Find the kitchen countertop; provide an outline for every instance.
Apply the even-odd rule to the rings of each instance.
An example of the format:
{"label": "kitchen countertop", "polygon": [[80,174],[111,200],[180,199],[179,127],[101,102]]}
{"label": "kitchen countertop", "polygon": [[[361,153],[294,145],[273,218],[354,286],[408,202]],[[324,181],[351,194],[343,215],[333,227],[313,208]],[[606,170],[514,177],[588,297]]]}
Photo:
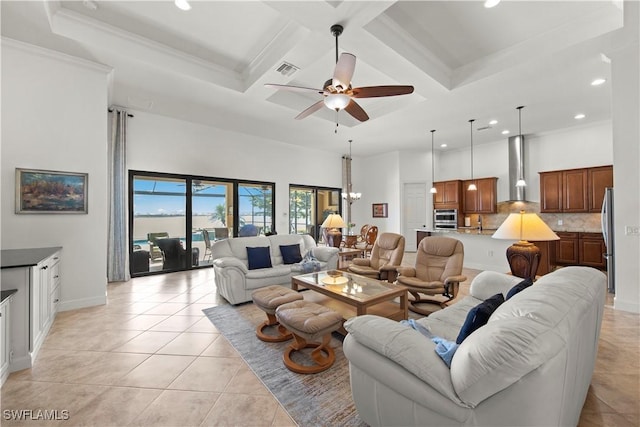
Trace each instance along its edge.
{"label": "kitchen countertop", "polygon": [[4,269],[8,268],[29,267],[37,265],[41,261],[45,259],[62,249],[61,247],[50,247],[46,248],[13,249],[0,250],[0,268]]}
{"label": "kitchen countertop", "polygon": [[[420,231],[433,233],[446,234],[459,234],[482,235],[486,235],[490,236],[495,233],[496,229],[484,229],[480,232],[474,227],[459,227],[458,229],[452,230],[433,229],[427,228],[423,228],[415,229],[415,231]],[[603,234],[601,230],[579,229],[580,230],[572,229],[557,229],[553,232],[593,233]]]}

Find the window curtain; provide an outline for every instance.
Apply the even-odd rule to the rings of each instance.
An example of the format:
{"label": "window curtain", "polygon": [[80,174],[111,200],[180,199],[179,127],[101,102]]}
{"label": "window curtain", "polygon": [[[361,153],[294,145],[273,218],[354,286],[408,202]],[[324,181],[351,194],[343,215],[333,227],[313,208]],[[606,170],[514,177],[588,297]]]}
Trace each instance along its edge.
{"label": "window curtain", "polygon": [[115,107],[111,109],[111,131],[109,147],[109,210],[107,276],[108,282],[126,281],[130,279],[127,243],[127,221],[126,208],[127,204],[126,179],[126,147],[127,125],[127,110]]}

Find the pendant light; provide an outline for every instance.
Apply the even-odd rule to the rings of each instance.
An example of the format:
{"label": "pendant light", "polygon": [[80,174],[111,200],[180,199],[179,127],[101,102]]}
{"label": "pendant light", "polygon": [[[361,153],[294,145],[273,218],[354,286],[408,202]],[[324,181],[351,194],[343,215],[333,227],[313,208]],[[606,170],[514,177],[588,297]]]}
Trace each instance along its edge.
{"label": "pendant light", "polygon": [[434,136],[435,130],[431,130],[431,137],[432,135],[431,142],[431,148],[432,178],[432,186],[430,190],[431,195],[432,194],[436,194],[437,190],[435,186],[434,171]]}
{"label": "pendant light", "polygon": [[[518,138],[520,139],[520,143],[519,146],[520,146],[523,151],[524,149],[524,145],[522,144],[523,140],[523,137],[521,127],[521,111],[524,106],[519,106],[517,107],[519,118],[519,131]],[[523,171],[523,167],[519,168],[519,174],[518,179],[516,185],[516,187],[524,187],[526,186],[526,182],[524,178]],[[521,156],[525,155],[521,152]]]}
{"label": "pendant light", "polygon": [[474,119],[469,119],[470,126],[471,156],[471,182],[467,190],[470,191],[475,191],[478,189],[477,188],[474,181],[473,168],[473,125]]}

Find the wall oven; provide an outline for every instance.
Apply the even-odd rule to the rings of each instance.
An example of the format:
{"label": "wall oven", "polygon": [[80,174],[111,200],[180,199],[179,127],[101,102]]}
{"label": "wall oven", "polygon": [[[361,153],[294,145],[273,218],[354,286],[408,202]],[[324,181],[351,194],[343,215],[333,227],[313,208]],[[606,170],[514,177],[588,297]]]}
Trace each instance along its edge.
{"label": "wall oven", "polygon": [[458,214],[457,209],[434,209],[434,229],[457,229],[458,225]]}

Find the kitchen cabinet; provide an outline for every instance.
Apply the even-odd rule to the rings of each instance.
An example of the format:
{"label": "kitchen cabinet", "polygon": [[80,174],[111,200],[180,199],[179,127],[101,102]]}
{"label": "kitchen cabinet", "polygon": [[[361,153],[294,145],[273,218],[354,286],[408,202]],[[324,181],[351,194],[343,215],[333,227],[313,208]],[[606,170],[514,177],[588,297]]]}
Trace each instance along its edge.
{"label": "kitchen cabinet", "polygon": [[551,213],[558,212],[562,212],[562,198],[563,190],[562,171],[554,171],[552,172],[544,172],[540,173],[540,190],[541,212]]}
{"label": "kitchen cabinet", "polygon": [[555,265],[579,265],[579,233],[575,232],[555,232],[561,240],[557,240],[555,246],[553,260]]}
{"label": "kitchen cabinet", "polygon": [[417,231],[416,240],[416,246],[417,248],[421,241],[421,240],[431,235],[431,232],[419,230]]}
{"label": "kitchen cabinet", "polygon": [[[462,181],[463,191],[463,214],[469,214],[475,213],[478,214],[488,214],[497,212],[497,178],[493,177],[489,178],[486,178]],[[472,191],[466,190],[471,183],[475,183],[478,190]]]}
{"label": "kitchen cabinet", "polygon": [[434,186],[437,191],[433,196],[433,201],[434,209],[459,209],[459,204],[461,200],[461,180],[451,180],[449,181],[434,182]]}
{"label": "kitchen cabinet", "polygon": [[11,301],[16,290],[8,290],[2,292],[2,299],[0,302],[0,386],[4,383],[9,374],[9,368],[11,357]]}
{"label": "kitchen cabinet", "polygon": [[606,261],[603,255],[606,251],[605,243],[601,233],[579,233],[579,265],[588,266],[605,270],[607,266]]}
{"label": "kitchen cabinet", "polygon": [[590,168],[588,171],[589,206],[589,212],[600,213],[605,192],[605,188],[609,187],[613,187],[613,166],[604,166],[602,167]]}
{"label": "kitchen cabinet", "polygon": [[32,249],[2,250],[2,291],[14,287],[17,291],[13,299],[11,329],[13,358],[10,363],[10,372],[28,368],[32,366],[54,320],[59,307],[61,287],[60,263],[61,257],[61,248],[38,248]]}
{"label": "kitchen cabinet", "polygon": [[604,188],[613,185],[613,171],[611,166],[602,166],[604,167],[586,168],[544,172],[540,172],[540,193],[541,213],[575,213],[600,212],[600,208],[604,194]]}
{"label": "kitchen cabinet", "polygon": [[551,243],[553,249],[551,257],[551,265],[571,265],[588,266],[604,270],[606,270],[606,261],[603,256],[606,251],[606,249],[602,233],[582,232],[555,232],[561,239]]}
{"label": "kitchen cabinet", "polygon": [[563,191],[562,208],[563,212],[571,213],[582,212],[587,212],[588,208],[588,173],[586,169],[581,169],[577,170],[563,171]]}

